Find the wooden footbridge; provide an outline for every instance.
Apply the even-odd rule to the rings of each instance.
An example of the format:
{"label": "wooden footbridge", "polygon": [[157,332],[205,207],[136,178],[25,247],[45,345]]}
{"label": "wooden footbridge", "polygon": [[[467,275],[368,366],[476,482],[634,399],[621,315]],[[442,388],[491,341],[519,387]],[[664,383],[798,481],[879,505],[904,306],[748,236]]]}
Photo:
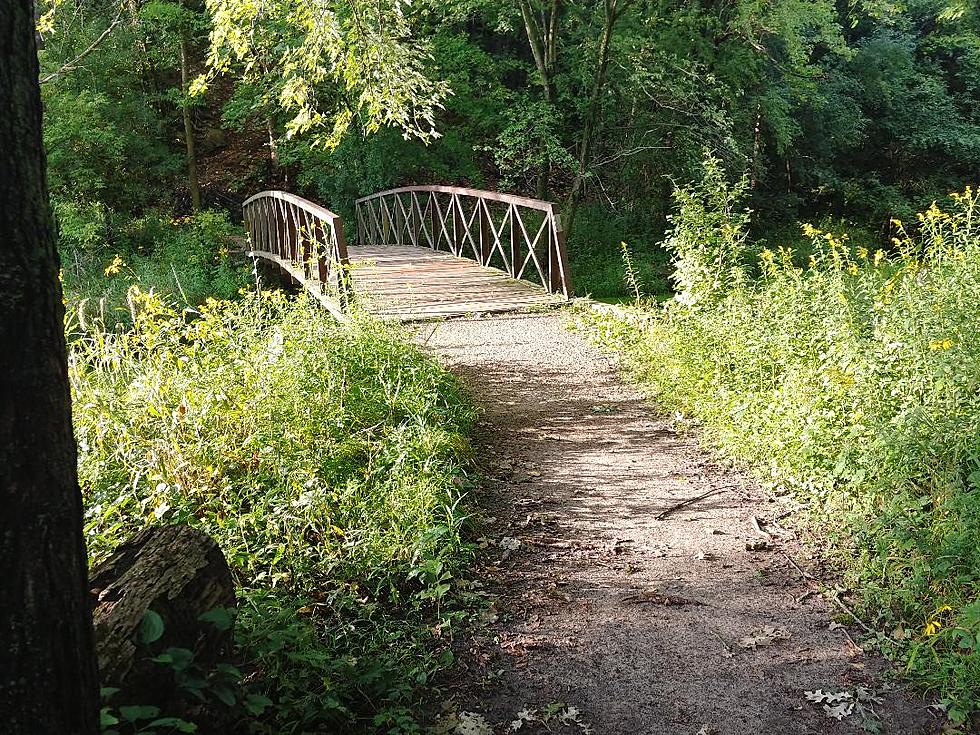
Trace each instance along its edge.
{"label": "wooden footbridge", "polygon": [[554,203],[487,191],[443,186],[412,186],[380,192],[356,201],[356,244],[348,245],[341,217],[312,202],[282,191],[264,191],[246,200],[242,208],[249,239],[249,255],[274,264],[341,320],[354,308],[362,308],[382,318],[409,321],[483,313],[496,313],[552,306],[570,299],[572,291],[564,234]]}

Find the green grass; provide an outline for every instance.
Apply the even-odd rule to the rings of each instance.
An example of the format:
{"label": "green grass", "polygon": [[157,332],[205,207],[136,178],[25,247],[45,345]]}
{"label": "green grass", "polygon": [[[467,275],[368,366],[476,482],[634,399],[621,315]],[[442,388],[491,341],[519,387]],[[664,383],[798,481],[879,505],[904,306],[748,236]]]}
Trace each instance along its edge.
{"label": "green grass", "polygon": [[[237,301],[207,300],[194,310],[179,309],[157,294],[131,286],[127,294],[133,325],[125,331],[71,321],[70,371],[88,547],[94,561],[102,558],[145,525],[187,522],[207,532],[221,545],[238,585],[237,662],[244,677],[236,711],[242,732],[416,732],[415,712],[432,676],[452,660],[445,639],[458,615],[445,603],[466,585],[455,578],[470,554],[460,535],[466,517],[460,504],[469,453],[466,435],[474,415],[456,380],[396,330],[362,318],[342,327],[302,298],[295,302],[278,293],[246,296]],[[241,710],[246,694],[273,702],[261,713]]]}
{"label": "green grass", "polygon": [[[737,210],[723,238],[689,237],[710,202],[695,189],[685,191],[673,225],[686,286],[677,301],[639,308],[644,320],[587,316],[594,337],[625,355],[636,376],[665,410],[679,412],[700,424],[704,440],[722,454],[749,464],[778,491],[791,492],[809,505],[812,526],[837,562],[860,615],[881,634],[878,641],[922,690],[941,699],[957,724],[980,708],[980,313],[975,306],[980,287],[980,198],[973,190],[956,196],[946,211],[935,208],[923,214],[910,235],[902,227],[892,255],[868,252],[835,235],[812,230],[809,263],[801,268],[790,252],[762,251],[758,264],[733,265],[732,256],[741,243]],[[725,270],[720,275],[711,269],[720,262]]]}

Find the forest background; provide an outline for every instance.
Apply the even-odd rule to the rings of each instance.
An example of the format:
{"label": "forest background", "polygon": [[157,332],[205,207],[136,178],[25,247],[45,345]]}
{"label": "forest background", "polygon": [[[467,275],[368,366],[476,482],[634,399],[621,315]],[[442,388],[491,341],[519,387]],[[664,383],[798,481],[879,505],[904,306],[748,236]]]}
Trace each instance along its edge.
{"label": "forest background", "polygon": [[[338,4],[329,29],[296,11],[305,4],[240,0],[204,3],[64,1],[39,9],[50,182],[60,222],[62,244],[78,264],[88,255],[149,246],[154,220],[192,213],[194,202],[239,216],[239,202],[259,189],[286,187],[347,215],[356,196],[408,183],[454,184],[522,193],[562,202],[578,292],[613,298],[624,291],[619,242],[630,243],[640,277],[651,291],[665,290],[669,263],[660,245],[675,184],[698,180],[706,149],[732,172],[747,171],[754,240],[773,246],[800,244],[799,221],[845,230],[869,247],[891,242],[894,220],[908,220],[935,199],[968,183],[980,163],[980,12],[969,4],[940,0],[785,0],[545,2],[394,2],[375,7],[371,19],[358,16],[358,4]],[[379,78],[366,85],[315,71],[324,49],[344,55],[358,44],[379,56]]]}
{"label": "forest background", "polygon": [[[49,184],[58,222],[89,552],[99,559],[143,524],[192,521],[215,536],[239,573],[238,645],[248,673],[251,699],[234,700],[260,732],[334,726],[413,733],[425,690],[453,656],[431,640],[463,619],[449,599],[478,596],[461,576],[474,551],[467,504],[471,407],[453,378],[399,335],[368,320],[348,332],[277,295],[248,295],[248,268],[229,256],[244,199],[263,189],[287,188],[351,219],[354,198],[396,185],[439,183],[515,192],[560,203],[577,293],[642,304],[652,328],[608,323],[597,330],[632,361],[662,407],[701,424],[707,442],[808,503],[865,615],[910,676],[961,724],[980,707],[980,610],[975,602],[980,454],[976,378],[980,356],[974,302],[980,267],[975,185],[980,157],[980,12],[970,0],[442,1],[184,0],[45,0],[37,9]],[[296,369],[269,376],[260,369],[272,355]],[[157,445],[172,446],[167,461],[147,466]],[[953,216],[930,206],[955,191]]]}

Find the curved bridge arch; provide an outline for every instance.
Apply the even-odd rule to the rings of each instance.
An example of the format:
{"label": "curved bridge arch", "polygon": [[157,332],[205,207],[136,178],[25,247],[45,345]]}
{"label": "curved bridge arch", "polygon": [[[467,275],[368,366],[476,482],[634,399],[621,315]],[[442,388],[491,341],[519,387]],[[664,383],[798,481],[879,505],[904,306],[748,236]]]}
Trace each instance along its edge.
{"label": "curved bridge arch", "polygon": [[277,265],[338,318],[343,319],[350,298],[349,287],[344,271],[349,262],[349,258],[342,218],[322,206],[283,191],[267,190],[248,198],[243,204],[243,218],[249,238],[248,256],[261,258]]}
{"label": "curved bridge arch", "polygon": [[467,188],[442,186],[408,186],[375,193],[356,201],[358,244],[372,246],[411,245],[449,252],[459,257],[469,257],[484,266],[497,267],[515,279],[536,282],[552,293],[571,298],[573,290],[561,220],[554,203],[520,196]]}
{"label": "curved bridge arch", "polygon": [[560,218],[553,203],[518,196],[458,187],[412,186],[380,192],[355,201],[358,245],[347,247],[342,218],[319,205],[283,191],[262,191],[243,202],[243,215],[249,238],[248,255],[277,265],[339,319],[344,319],[353,300],[380,317],[405,321],[546,307],[572,297],[572,287]]}

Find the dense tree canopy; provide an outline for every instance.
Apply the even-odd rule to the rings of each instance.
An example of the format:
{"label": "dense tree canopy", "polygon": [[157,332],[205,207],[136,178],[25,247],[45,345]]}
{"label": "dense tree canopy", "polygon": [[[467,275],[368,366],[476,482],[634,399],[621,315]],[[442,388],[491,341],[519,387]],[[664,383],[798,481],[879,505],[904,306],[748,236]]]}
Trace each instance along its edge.
{"label": "dense tree canopy", "polygon": [[[418,180],[506,187],[585,206],[578,237],[613,213],[612,230],[599,240],[656,238],[668,201],[669,179],[691,180],[707,148],[750,176],[754,205],[771,225],[824,215],[846,216],[883,233],[888,221],[963,183],[980,159],[980,13],[969,4],[927,0],[898,3],[787,0],[723,2],[666,0],[473,2],[312,3],[293,0],[188,0],[181,9],[201,22],[183,25],[194,75],[194,124],[199,133],[220,126],[265,132],[293,178],[335,207],[346,207],[351,196],[383,185]],[[74,202],[118,208],[167,200],[179,168],[180,57],[172,16],[161,1],[124,3],[94,1],[60,2],[41,16],[49,144],[54,192],[72,188]],[[270,175],[259,166],[213,182],[227,193]],[[129,168],[142,171],[141,186],[118,174]]]}
{"label": "dense tree canopy", "polygon": [[[976,181],[980,167],[980,6],[968,0],[39,0],[35,4],[48,180],[58,232],[43,242],[45,274],[53,281],[58,240],[89,553],[102,558],[143,525],[184,521],[206,528],[228,556],[241,600],[235,645],[250,669],[225,671],[215,698],[255,732],[417,731],[418,692],[452,662],[452,628],[468,614],[447,603],[450,588],[468,606],[478,594],[457,577],[471,553],[462,498],[472,411],[454,379],[395,332],[368,320],[342,328],[281,292],[263,290],[240,255],[242,200],[264,189],[287,189],[343,214],[354,240],[354,198],[403,184],[447,184],[513,192],[558,203],[578,293],[636,302],[642,327],[611,320],[598,330],[636,362],[665,402],[719,432],[719,444],[834,521],[844,564],[881,630],[915,630],[922,654],[898,644],[894,651],[959,724],[980,707],[980,610],[976,602],[978,459],[976,283],[980,282]],[[133,713],[132,732],[143,716],[109,694],[102,723]],[[51,223],[46,206],[37,206],[42,236]],[[952,210],[932,205],[953,191]]]}

